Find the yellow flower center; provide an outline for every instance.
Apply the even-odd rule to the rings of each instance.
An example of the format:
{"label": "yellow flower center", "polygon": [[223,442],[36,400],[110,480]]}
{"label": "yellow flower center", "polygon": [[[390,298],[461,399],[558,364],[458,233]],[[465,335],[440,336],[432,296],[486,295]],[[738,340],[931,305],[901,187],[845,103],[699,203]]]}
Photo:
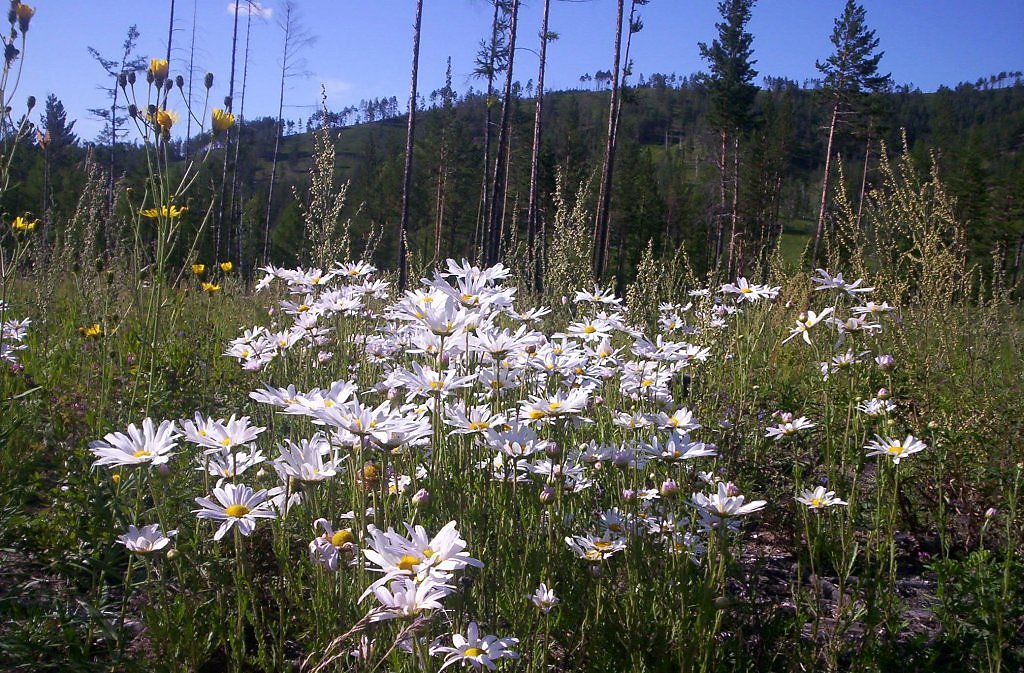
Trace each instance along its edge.
{"label": "yellow flower center", "polygon": [[331,544],[335,547],[340,547],[349,542],[353,541],[354,537],[350,530],[345,529],[335,532],[331,538]]}
{"label": "yellow flower center", "polygon": [[231,438],[227,437],[224,438],[224,439],[220,441],[220,444],[225,447],[230,447],[233,443]]}
{"label": "yellow flower center", "polygon": [[398,568],[404,571],[409,571],[415,566],[420,563],[420,559],[412,555],[406,555],[402,556],[398,564]]}
{"label": "yellow flower center", "polygon": [[244,505],[238,504],[232,504],[226,508],[225,512],[227,516],[235,518],[241,518],[248,514],[252,510]]}
{"label": "yellow flower center", "polygon": [[148,457],[152,455],[150,452],[143,449],[141,449],[134,452],[133,457],[138,458]]}
{"label": "yellow flower center", "polygon": [[476,657],[481,655],[485,652],[482,649],[474,647],[470,647],[465,650],[464,655],[466,657]]}
{"label": "yellow flower center", "polygon": [[895,444],[888,447],[888,453],[892,455],[900,456],[904,451],[904,447],[898,444]]}
{"label": "yellow flower center", "polygon": [[544,412],[537,410],[531,410],[529,413],[529,417],[533,420],[537,420],[544,417]]}
{"label": "yellow flower center", "polygon": [[307,304],[303,304],[298,306],[297,311],[300,312],[305,312],[311,309],[310,308]]}
{"label": "yellow flower center", "polygon": [[470,422],[469,427],[470,430],[480,430],[485,429],[489,426],[483,422],[472,421],[474,422]]}
{"label": "yellow flower center", "polygon": [[752,289],[748,287],[744,287],[740,289],[740,292],[744,294],[748,294],[752,292]]}
{"label": "yellow flower center", "polygon": [[612,543],[608,541],[602,540],[597,540],[593,542],[593,546],[596,550],[601,551],[607,550],[612,547]]}
{"label": "yellow flower center", "polygon": [[423,551],[425,558],[430,559],[434,556],[436,552],[435,551],[428,547]]}
{"label": "yellow flower center", "polygon": [[558,401],[553,401],[548,404],[550,411],[557,411],[562,405],[562,403]]}
{"label": "yellow flower center", "polygon": [[592,334],[596,332],[598,330],[592,325],[588,325],[583,328],[583,333],[588,334]]}
{"label": "yellow flower center", "polygon": [[820,507],[824,505],[824,502],[822,498],[815,497],[811,499],[810,505],[813,507]]}

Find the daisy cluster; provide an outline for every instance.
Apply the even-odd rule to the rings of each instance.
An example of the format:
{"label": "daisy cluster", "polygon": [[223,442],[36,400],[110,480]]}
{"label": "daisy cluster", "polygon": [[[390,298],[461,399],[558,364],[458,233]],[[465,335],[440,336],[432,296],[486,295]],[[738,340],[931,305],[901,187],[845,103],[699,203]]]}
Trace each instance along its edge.
{"label": "daisy cluster", "polygon": [[[208,497],[196,497],[196,517],[217,523],[213,538],[250,536],[259,520],[287,516],[295,507],[314,509],[306,500],[312,485],[326,480],[379,496],[407,494],[411,510],[431,500],[430,488],[443,482],[455,470],[476,470],[483,484],[535,493],[549,525],[560,521],[567,550],[595,570],[640,539],[699,564],[710,537],[740,532],[744,519],[768,506],[709,468],[718,451],[711,431],[682,402],[688,384],[712,358],[725,357],[722,334],[751,305],[777,300],[780,288],[753,284],[743,278],[719,288],[692,290],[688,302],[659,305],[658,333],[650,335],[630,324],[620,298],[599,286],[564,299],[572,317],[549,329],[554,313],[547,307],[521,307],[504,265],[483,268],[449,259],[443,268],[388,303],[395,290],[366,263],[339,264],[330,270],[265,268],[258,289],[280,293],[271,310],[272,325],[247,328],[224,352],[244,369],[272,376],[309,363],[347,376],[312,388],[287,382],[265,382],[248,396],[284,427],[310,429],[306,436],[277,439],[246,417],[146,420],[91,444],[97,467],[162,466],[178,453],[187,453],[206,481],[216,480]],[[434,533],[395,513],[361,506],[334,519],[317,516],[308,548],[311,561],[331,573],[353,565],[377,575],[358,601],[374,600],[364,619],[376,623],[445,611],[445,600],[462,586],[458,576],[484,564],[472,555],[454,519]],[[836,295],[832,306],[802,316],[789,335],[811,344],[810,331],[820,324],[832,325],[840,353],[820,365],[825,377],[862,364],[869,354],[846,344],[879,332],[889,304],[858,304],[842,319],[846,298],[861,298],[872,290],[819,269],[816,289]],[[480,635],[474,621],[465,633],[446,634],[429,648],[449,665],[457,662],[493,669],[495,660],[515,658],[515,639]],[[153,524],[129,530],[119,541],[132,551],[149,554],[168,547],[172,536]],[[814,420],[779,410],[763,435],[779,443],[814,431]],[[894,464],[927,447],[911,435],[900,441],[878,436],[865,447],[869,455],[889,456]],[[796,499],[813,510],[846,503],[822,488],[804,492]],[[857,406],[868,417],[893,413],[895,405],[884,391]],[[545,614],[558,602],[553,590],[543,583],[530,600]],[[593,506],[614,491],[623,507]],[[250,469],[257,480],[277,476],[265,489],[251,486]],[[891,356],[877,355],[875,364],[886,371],[894,365]],[[275,446],[269,457],[256,444]]]}

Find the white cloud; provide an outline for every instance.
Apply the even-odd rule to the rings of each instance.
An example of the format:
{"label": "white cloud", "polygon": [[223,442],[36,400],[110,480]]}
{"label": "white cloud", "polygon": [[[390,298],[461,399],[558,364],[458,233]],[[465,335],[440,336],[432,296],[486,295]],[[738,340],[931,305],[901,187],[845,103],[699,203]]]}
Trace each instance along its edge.
{"label": "white cloud", "polygon": [[258,0],[235,0],[227,4],[227,13],[234,15],[237,3],[239,15],[247,13],[265,19],[270,19],[273,13],[272,8],[266,7]]}

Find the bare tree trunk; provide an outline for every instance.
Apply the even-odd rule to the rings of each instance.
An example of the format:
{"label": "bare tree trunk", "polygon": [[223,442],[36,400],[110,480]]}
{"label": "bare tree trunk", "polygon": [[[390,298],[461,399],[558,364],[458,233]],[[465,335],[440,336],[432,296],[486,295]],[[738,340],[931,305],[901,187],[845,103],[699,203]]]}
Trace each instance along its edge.
{"label": "bare tree trunk", "polygon": [[248,7],[247,15],[246,34],[243,56],[243,72],[238,120],[238,136],[236,140],[229,203],[229,212],[236,221],[237,228],[236,239],[239,271],[240,275],[244,272],[243,247],[243,226],[240,207],[238,208],[236,198],[238,194],[238,174],[237,169],[241,143],[238,142],[244,122],[244,107],[247,84],[247,78],[252,16],[252,8]]}
{"label": "bare tree trunk", "polygon": [[489,216],[489,230],[488,253],[485,260],[488,265],[496,264],[500,259],[502,233],[501,226],[504,216],[504,187],[506,168],[505,157],[508,149],[512,100],[512,90],[517,28],[517,17],[521,0],[513,0],[510,18],[509,38],[506,77],[504,86],[502,112],[491,192],[491,202]]}
{"label": "bare tree trunk", "polygon": [[860,189],[857,214],[856,219],[856,225],[859,232],[861,224],[862,219],[863,207],[866,190],[867,177],[870,158],[870,150],[871,138],[869,134],[866,140],[865,150],[864,165],[862,175],[862,181]]}
{"label": "bare tree trunk", "polygon": [[436,195],[435,200],[434,257],[435,261],[440,259],[440,252],[443,227],[442,226],[445,210],[447,171],[447,148],[442,144],[441,154],[439,162]]}
{"label": "bare tree trunk", "polygon": [[718,206],[715,216],[715,232],[712,247],[713,261],[712,267],[717,274],[722,256],[722,252],[724,233],[724,220],[726,209],[727,158],[727,133],[724,129],[720,131],[720,142],[718,162],[719,174],[719,187],[720,197]]}
{"label": "bare tree trunk", "polygon": [[830,181],[831,160],[834,135],[837,123],[839,110],[839,104],[837,100],[833,106],[828,138],[824,174],[819,213],[812,252],[811,267],[817,268],[820,243],[824,233],[824,227],[827,198]]}
{"label": "bare tree trunk", "polygon": [[447,183],[449,171],[449,150],[450,134],[453,115],[452,104],[453,106],[452,95],[451,57],[447,61],[445,87],[442,91],[442,108],[444,112],[444,118],[441,128],[441,137],[438,161],[437,176],[437,188],[435,202],[434,261],[439,260],[441,255],[442,239],[444,231],[443,223],[444,219],[447,191]]}
{"label": "bare tree trunk", "polygon": [[[195,41],[197,21],[197,14],[198,0],[193,0],[193,17],[190,48],[189,53],[188,80],[188,103],[191,107],[193,99],[193,75],[195,48]],[[183,153],[186,163],[189,155],[191,134],[192,119],[193,115],[187,113],[186,140]]]}
{"label": "bare tree trunk", "polygon": [[170,64],[172,49],[171,50],[174,26],[175,4],[175,0],[170,0],[170,10],[167,45],[166,59]]}
{"label": "bare tree trunk", "polygon": [[115,153],[117,138],[117,113],[118,85],[115,80],[110,119],[110,143],[109,164],[108,181],[106,199],[106,214],[108,219],[111,217],[113,208],[113,199],[115,179],[116,158]]}
{"label": "bare tree trunk", "polygon": [[732,189],[731,220],[727,267],[727,273],[731,276],[734,270],[742,268],[742,263],[739,257],[736,253],[737,241],[738,206],[739,182],[739,135],[737,131],[733,138],[733,156]]}
{"label": "bare tree trunk", "polygon": [[417,0],[414,28],[411,74],[410,94],[408,110],[402,197],[402,201],[399,230],[399,257],[398,261],[399,277],[399,292],[404,292],[408,283],[407,237],[412,176],[417,89],[418,68],[423,0]]}
{"label": "bare tree trunk", "polygon": [[[230,127],[225,133],[224,159],[223,163],[218,216],[215,223],[215,258],[220,261],[221,255],[221,240],[225,215],[225,208],[227,180],[232,132],[234,127]],[[229,84],[229,92],[225,100],[225,107],[228,113],[232,111],[237,48],[238,18],[239,10],[242,0],[234,0],[234,22],[232,42]],[[226,248],[230,250],[229,243]]]}
{"label": "bare tree trunk", "polygon": [[624,0],[618,0],[617,7],[610,103],[606,144],[595,224],[593,260],[594,264],[593,273],[598,282],[603,278],[606,262],[606,250],[608,239],[608,223],[613,173],[613,162],[615,146],[615,132],[619,90],[621,55],[621,44],[624,8]]}
{"label": "bare tree trunk", "polygon": [[531,160],[531,165],[527,217],[527,270],[530,285],[536,287],[540,274],[539,256],[535,249],[537,245],[536,238],[539,203],[538,187],[539,171],[539,159],[542,129],[542,117],[544,90],[544,78],[546,62],[546,47],[548,40],[548,32],[550,0],[544,0],[542,23],[540,34],[539,65],[536,89],[536,98]]}
{"label": "bare tree trunk", "polygon": [[491,0],[494,7],[492,22],[492,34],[487,77],[487,90],[485,102],[485,118],[483,164],[480,197],[478,208],[476,228],[473,241],[473,250],[476,260],[485,257],[490,236],[487,227],[489,220],[488,208],[490,203],[490,158],[492,117],[491,104],[494,93],[494,69],[495,65],[494,50],[497,38],[499,10],[501,5],[499,0]]}

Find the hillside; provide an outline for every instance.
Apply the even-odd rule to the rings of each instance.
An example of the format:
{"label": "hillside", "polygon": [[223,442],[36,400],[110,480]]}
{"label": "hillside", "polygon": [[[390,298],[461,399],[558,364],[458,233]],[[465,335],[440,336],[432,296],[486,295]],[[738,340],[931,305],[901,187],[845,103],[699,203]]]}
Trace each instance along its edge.
{"label": "hillside", "polygon": [[[986,260],[995,244],[1003,244],[1012,254],[1019,246],[1024,227],[1021,208],[1024,179],[1024,85],[989,88],[966,84],[931,94],[902,89],[873,100],[874,116],[840,132],[836,147],[851,194],[859,194],[862,178],[869,187],[876,176],[880,139],[891,154],[899,148],[903,128],[912,154],[924,165],[935,151],[941,176],[957,202],[958,214],[968,231],[973,255]],[[612,269],[628,277],[648,239],[662,252],[685,244],[698,266],[704,263],[718,187],[717,136],[708,126],[709,92],[688,80],[669,87],[665,78],[651,77],[644,86],[628,89],[622,117],[612,202]],[[743,138],[739,211],[744,224],[766,241],[781,233],[785,249],[798,256],[816,215],[824,160],[826,110],[819,96],[786,80],[769,80],[756,96],[754,128]],[[462,95],[447,89],[430,94],[430,106],[421,112],[417,126],[410,239],[413,255],[423,260],[433,256],[435,231],[441,231],[440,255],[470,256],[479,215],[487,108],[483,94],[472,91]],[[373,228],[390,232],[398,215],[406,119],[401,116],[330,129],[336,141],[336,184],[350,182],[343,219],[349,219],[357,242]],[[542,221],[550,221],[557,174],[562,173],[571,192],[582,183],[591,202],[601,162],[607,118],[608,92],[573,90],[546,94],[541,170]],[[244,246],[234,256],[259,258],[274,144],[274,120],[267,118],[245,122],[241,127],[234,208],[227,208],[225,227],[239,233]],[[282,138],[271,218],[271,260],[295,262],[303,229],[300,203],[291,195],[307,196],[313,148],[312,131]],[[521,91],[512,114],[505,235],[523,237],[534,108],[529,91]],[[22,155],[23,188],[8,194],[7,212],[38,212],[43,199],[41,151]],[[86,148],[71,146],[57,164],[50,156],[50,184],[69,184]],[[142,164],[136,147],[122,147],[116,170],[127,171],[127,183],[136,185]],[[48,189],[47,209],[56,215],[74,210],[75,189]],[[217,189],[223,162],[217,151],[191,198],[203,203],[203,189]],[[394,236],[385,236],[375,254],[381,263],[395,257]],[[180,159],[186,148],[181,143],[175,149]],[[871,149],[866,173],[864,154]]]}

